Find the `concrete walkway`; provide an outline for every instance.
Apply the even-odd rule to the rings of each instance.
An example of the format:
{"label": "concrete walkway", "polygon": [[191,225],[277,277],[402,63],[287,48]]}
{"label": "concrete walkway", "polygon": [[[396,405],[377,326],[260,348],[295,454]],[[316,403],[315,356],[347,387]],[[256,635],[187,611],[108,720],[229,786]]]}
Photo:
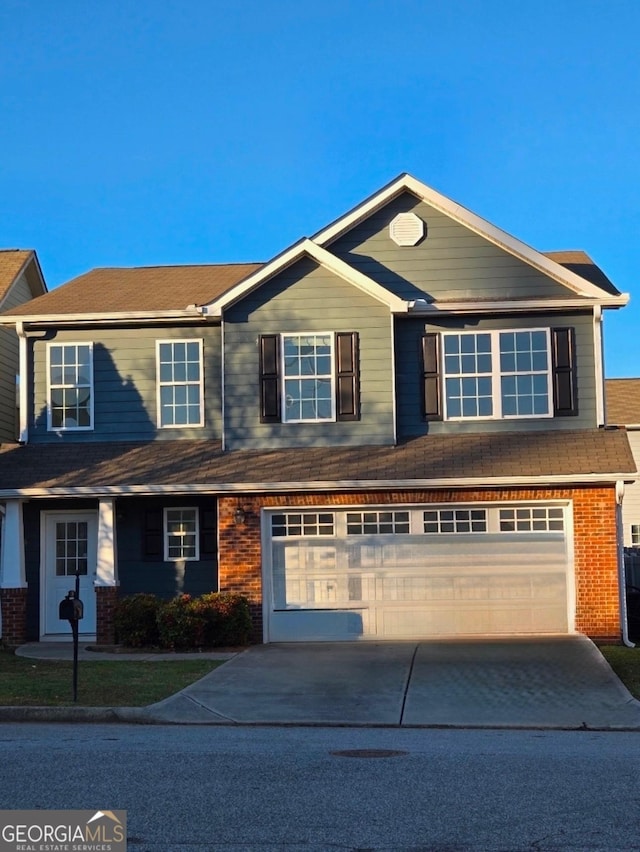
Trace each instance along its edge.
{"label": "concrete walkway", "polygon": [[[59,717],[68,709],[75,720],[92,720],[102,712],[101,720],[188,724],[259,724],[304,725],[610,729],[640,729],[640,703],[630,695],[593,644],[582,635],[532,639],[450,640],[423,642],[310,643],[255,646],[240,653],[229,652],[224,664],[182,691],[148,708],[59,708]],[[134,659],[139,655],[106,655],[85,651],[93,659]],[[29,656],[34,651],[23,646],[21,653]],[[213,652],[211,656],[220,659],[222,654]]]}

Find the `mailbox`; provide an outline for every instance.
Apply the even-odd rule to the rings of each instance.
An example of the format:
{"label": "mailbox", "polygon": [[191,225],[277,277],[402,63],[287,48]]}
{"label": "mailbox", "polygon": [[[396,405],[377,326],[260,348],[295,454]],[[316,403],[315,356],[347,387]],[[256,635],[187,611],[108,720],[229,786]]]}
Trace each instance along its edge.
{"label": "mailbox", "polygon": [[75,596],[75,592],[69,591],[65,599],[62,600],[59,605],[59,618],[62,620],[67,620],[71,622],[79,620],[83,618],[83,602]]}

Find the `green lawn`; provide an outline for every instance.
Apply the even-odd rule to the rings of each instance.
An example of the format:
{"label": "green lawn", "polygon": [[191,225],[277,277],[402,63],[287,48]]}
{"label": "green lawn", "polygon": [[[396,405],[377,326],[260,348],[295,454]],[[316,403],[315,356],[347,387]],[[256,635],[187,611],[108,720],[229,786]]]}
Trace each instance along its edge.
{"label": "green lawn", "polygon": [[634,697],[640,699],[640,647],[634,648],[629,648],[625,646],[605,646],[600,647],[599,649],[612,668]]}
{"label": "green lawn", "polygon": [[[115,707],[120,706],[145,706],[165,698],[197,680],[218,666],[222,661],[198,659],[150,662],[130,661],[80,661],[78,665],[78,705]],[[0,706],[58,706],[73,705],[73,663],[64,661],[43,661],[15,656],[10,650],[0,650]]]}

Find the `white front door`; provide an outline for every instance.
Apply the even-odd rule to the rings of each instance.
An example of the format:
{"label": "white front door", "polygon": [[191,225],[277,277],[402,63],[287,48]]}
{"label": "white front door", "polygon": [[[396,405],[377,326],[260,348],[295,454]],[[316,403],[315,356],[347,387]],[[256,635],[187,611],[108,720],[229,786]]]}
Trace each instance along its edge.
{"label": "white front door", "polygon": [[97,515],[95,511],[75,512],[65,511],[44,513],[43,548],[44,552],[43,571],[42,634],[46,636],[71,635],[70,622],[59,619],[59,605],[70,590],[75,590],[76,569],[79,575],[79,595],[84,607],[84,614],[78,625],[80,634],[96,634],[96,597],[94,588],[97,556]]}

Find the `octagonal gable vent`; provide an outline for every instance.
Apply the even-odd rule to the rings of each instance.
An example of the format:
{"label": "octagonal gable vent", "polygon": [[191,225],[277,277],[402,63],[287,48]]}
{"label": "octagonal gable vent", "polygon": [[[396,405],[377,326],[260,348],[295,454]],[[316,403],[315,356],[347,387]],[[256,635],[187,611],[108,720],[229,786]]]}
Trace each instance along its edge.
{"label": "octagonal gable vent", "polygon": [[399,214],[390,222],[389,229],[390,238],[399,246],[415,246],[424,238],[426,231],[426,223],[414,213],[408,212]]}

